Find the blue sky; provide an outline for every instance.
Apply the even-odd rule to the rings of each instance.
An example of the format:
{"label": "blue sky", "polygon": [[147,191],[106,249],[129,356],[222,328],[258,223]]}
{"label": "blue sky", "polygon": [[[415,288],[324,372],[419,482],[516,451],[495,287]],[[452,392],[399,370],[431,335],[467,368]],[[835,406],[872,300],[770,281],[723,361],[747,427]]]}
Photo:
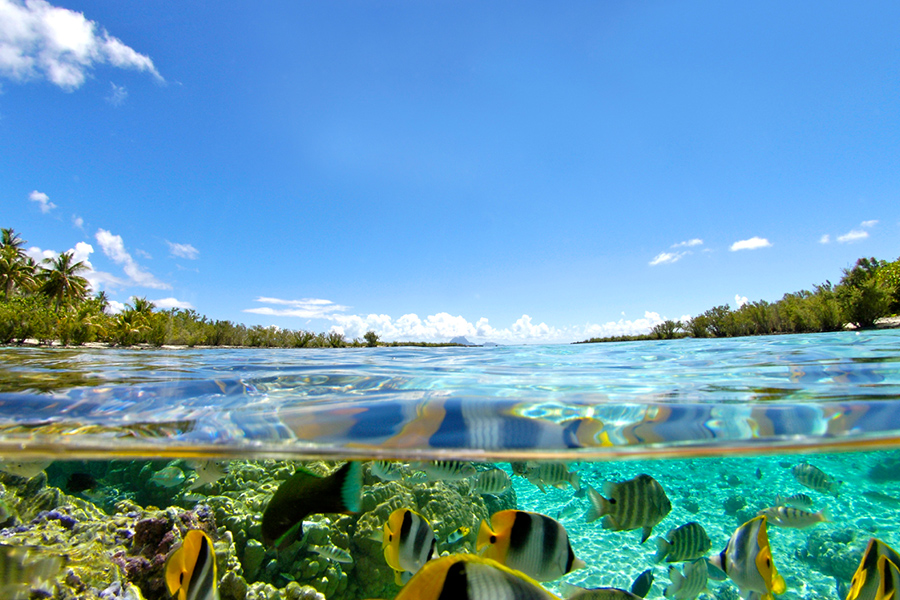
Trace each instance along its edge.
{"label": "blue sky", "polygon": [[900,252],[900,4],[827,2],[344,2],[186,3],[59,2],[0,0],[0,225],[21,232],[35,256],[71,250],[91,264],[90,280],[119,304],[142,295],[162,306],[192,307],[213,319],[318,331],[340,328],[350,338],[373,329],[386,339],[444,340],[459,334],[476,341],[559,342],[646,330],[661,319],[677,319],[744,298],[769,301],[839,276],[862,255],[894,260]]}

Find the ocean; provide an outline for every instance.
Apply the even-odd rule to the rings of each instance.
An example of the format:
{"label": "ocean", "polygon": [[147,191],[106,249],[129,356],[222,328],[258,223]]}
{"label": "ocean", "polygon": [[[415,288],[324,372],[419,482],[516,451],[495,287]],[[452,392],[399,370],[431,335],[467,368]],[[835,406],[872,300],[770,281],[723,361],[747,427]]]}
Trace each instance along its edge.
{"label": "ocean", "polygon": [[[687,562],[654,561],[659,539],[685,523],[698,522],[711,540],[707,558],[720,554],[737,528],[786,497],[804,493],[806,510],[822,517],[804,528],[768,525],[772,558],[786,586],[777,599],[843,599],[870,538],[900,549],[900,329],[725,339],[692,339],[572,345],[423,348],[297,349],[113,349],[1,348],[0,358],[0,547],[29,547],[31,559],[0,551],[0,562],[18,565],[6,588],[25,597],[154,599],[172,597],[164,576],[187,531],[200,528],[214,544],[220,599],[393,598],[401,592],[380,542],[386,522],[396,509],[412,509],[428,522],[436,538],[435,554],[475,553],[481,522],[500,510],[516,509],[547,515],[561,524],[584,567],[540,584],[553,595],[572,595],[572,586],[628,588],[648,568],[654,579],[645,598],[665,598],[672,565],[682,570]],[[263,541],[263,515],[277,489],[304,469],[324,480],[346,461],[362,462],[360,505],[354,514],[314,511],[302,516],[303,535],[278,550]],[[644,474],[658,482],[671,505],[642,544],[641,528],[621,529],[602,519],[587,522],[593,498]],[[722,600],[742,597],[738,585],[722,572],[698,596]],[[476,483],[482,472],[497,468],[509,475],[508,487],[481,494]],[[465,461],[468,476],[429,472],[428,463],[437,460]],[[46,555],[59,557],[59,566],[37,574],[22,565]],[[806,463],[825,475],[827,484],[812,484],[800,474]],[[554,480],[540,467],[555,462],[569,479]]]}

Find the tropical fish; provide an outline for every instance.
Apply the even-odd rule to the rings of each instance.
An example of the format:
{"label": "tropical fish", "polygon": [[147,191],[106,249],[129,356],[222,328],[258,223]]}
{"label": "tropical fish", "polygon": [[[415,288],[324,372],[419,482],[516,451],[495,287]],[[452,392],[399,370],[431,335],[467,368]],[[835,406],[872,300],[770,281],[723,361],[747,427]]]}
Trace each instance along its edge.
{"label": "tropical fish", "polygon": [[864,497],[884,503],[896,506],[900,505],[900,498],[878,491],[868,490],[862,493]]}
{"label": "tropical fish", "polygon": [[826,509],[815,513],[796,508],[789,506],[777,506],[764,509],[757,514],[760,515],[765,515],[769,523],[776,526],[803,529],[807,528],[821,522],[830,522]]}
{"label": "tropical fish", "polygon": [[182,544],[167,558],[164,571],[167,587],[171,595],[176,596],[178,600],[218,600],[217,583],[216,560],[212,542],[208,535],[201,531],[195,529],[187,532],[184,537]]}
{"label": "tropical fish", "polygon": [[[871,538],[868,544],[858,567],[851,580],[851,585],[846,600],[872,600],[886,598],[888,596],[878,596],[878,591],[881,584],[881,580],[887,576],[884,569],[889,567],[889,562],[896,566],[900,565],[900,555],[885,543],[875,538]],[[888,562],[880,562],[883,557]],[[891,600],[897,600],[896,596]]]}
{"label": "tropical fish", "polygon": [[435,460],[423,463],[420,468],[427,474],[430,480],[435,481],[456,481],[469,478],[476,475],[476,470],[470,462],[451,460]]}
{"label": "tropical fish", "polygon": [[499,495],[508,490],[511,485],[511,479],[504,469],[494,468],[488,470],[482,471],[477,474],[477,478],[474,490],[477,493],[482,494]]}
{"label": "tropical fish", "polygon": [[639,597],[645,597],[651,588],[654,580],[652,569],[647,569],[640,574],[633,582],[631,588],[631,593]]}
{"label": "tropical fish", "polygon": [[450,533],[447,538],[447,543],[451,545],[455,544],[459,542],[465,538],[470,534],[470,527],[462,526]]}
{"label": "tropical fish", "polygon": [[782,594],[786,588],[784,580],[778,573],[772,557],[767,534],[766,516],[757,516],[736,529],[723,551],[709,560],[711,564],[722,571],[738,585],[740,596],[746,600],[754,593],[753,599],[773,600],[773,594]]}
{"label": "tropical fish", "polygon": [[832,479],[831,477],[816,467],[806,462],[802,462],[795,465],[790,469],[795,478],[801,485],[818,492],[827,493],[838,495],[839,489],[843,482]]}
{"label": "tropical fish", "polygon": [[343,563],[352,563],[353,559],[349,552],[344,549],[331,544],[321,546],[307,546],[308,550],[328,559]]}
{"label": "tropical fish", "polygon": [[188,489],[193,490],[208,484],[213,483],[226,476],[227,473],[226,468],[227,462],[216,460],[207,460],[203,461],[187,461],[186,465],[195,471],[195,475]]}
{"label": "tropical fish", "polygon": [[392,512],[384,526],[383,530],[382,547],[386,562],[395,571],[395,583],[401,586],[404,582],[404,578],[416,573],[434,554],[436,542],[433,531],[426,519],[414,511],[403,508]]}
{"label": "tropical fish", "polygon": [[703,527],[698,522],[690,522],[670,530],[665,536],[656,538],[657,547],[658,549],[654,557],[654,562],[659,562],[664,559],[668,562],[690,561],[706,555],[711,547],[711,541]]}
{"label": "tropical fish", "polygon": [[577,499],[573,499],[561,507],[555,517],[557,520],[568,519],[578,516],[584,513],[583,503]]}
{"label": "tropical fish", "polygon": [[186,477],[183,471],[175,465],[170,464],[156,472],[149,478],[148,482],[156,486],[166,488],[172,488],[177,487],[184,483]]}
{"label": "tropical fish", "polygon": [[0,470],[24,478],[32,478],[45,470],[50,465],[52,461],[2,461],[0,464]]}
{"label": "tropical fish", "polygon": [[340,469],[324,478],[299,468],[292,476],[281,484],[266,507],[262,519],[262,537],[266,545],[282,549],[288,545],[302,533],[302,521],[308,514],[323,513],[337,513],[352,514],[360,511],[362,479],[360,462],[352,461],[344,464]]}
{"label": "tropical fish", "polygon": [[371,462],[370,466],[370,472],[383,481],[396,481],[401,479],[400,463],[394,461],[379,460]]}
{"label": "tropical fish", "polygon": [[566,487],[567,484],[572,486],[576,490],[580,489],[580,475],[576,472],[570,472],[566,463],[541,463],[536,466],[530,467],[525,475],[528,480],[539,488],[541,492],[545,492],[545,486],[553,486],[561,489]]}
{"label": "tropical fish", "polygon": [[61,556],[47,553],[41,548],[29,546],[0,544],[0,598],[7,600],[28,600],[34,597],[49,597],[53,595],[54,581],[64,565],[65,559]]}
{"label": "tropical fish", "polygon": [[591,504],[585,516],[589,523],[603,516],[602,527],[618,531],[642,528],[641,544],[650,536],[653,527],[661,521],[671,510],[671,504],[662,486],[651,475],[641,474],[633,479],[618,483],[606,482],[603,487],[604,494],[609,498],[602,496],[592,488],[588,487],[588,494]]}
{"label": "tropical fish", "polygon": [[394,600],[439,600],[443,599],[464,600],[495,600],[502,598],[521,600],[561,600],[556,596],[547,591],[535,580],[492,559],[470,554],[455,554],[430,561],[421,568],[402,589]]}
{"label": "tropical fish", "polygon": [[561,582],[558,587],[567,600],[640,600],[642,597],[631,592],[617,588],[608,587],[588,589],[569,584],[565,582]]}
{"label": "tropical fish", "polygon": [[550,517],[537,513],[518,510],[504,510],[493,514],[490,519],[491,526],[485,520],[481,522],[475,548],[486,557],[497,561],[521,572],[539,581],[551,581],[585,566],[584,561],[576,558],[569,542],[568,534],[562,525]]}
{"label": "tropical fish", "polygon": [[776,496],[775,505],[778,506],[792,506],[797,508],[806,509],[810,508],[812,506],[813,502],[812,498],[805,494],[799,493],[786,497]]}
{"label": "tropical fish", "polygon": [[707,562],[703,559],[698,559],[685,565],[683,575],[675,565],[670,565],[669,570],[669,576],[672,583],[664,589],[664,596],[667,598],[672,598],[676,600],[692,600],[705,590],[708,578],[707,567]]}
{"label": "tropical fish", "polygon": [[900,588],[900,570],[897,565],[885,556],[879,557],[877,569],[879,576],[879,584],[876,593],[876,600],[897,600]]}

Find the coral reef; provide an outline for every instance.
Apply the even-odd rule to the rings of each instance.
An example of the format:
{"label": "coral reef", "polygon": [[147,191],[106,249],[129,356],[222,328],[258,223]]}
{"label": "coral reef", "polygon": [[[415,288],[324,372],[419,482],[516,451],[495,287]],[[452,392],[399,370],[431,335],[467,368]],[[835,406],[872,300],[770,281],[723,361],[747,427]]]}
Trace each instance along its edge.
{"label": "coral reef", "polygon": [[796,556],[824,574],[835,577],[839,582],[849,582],[859,564],[869,538],[858,534],[856,530],[849,528],[836,528],[832,529],[817,529],[810,534],[807,541],[806,547],[796,550]]}

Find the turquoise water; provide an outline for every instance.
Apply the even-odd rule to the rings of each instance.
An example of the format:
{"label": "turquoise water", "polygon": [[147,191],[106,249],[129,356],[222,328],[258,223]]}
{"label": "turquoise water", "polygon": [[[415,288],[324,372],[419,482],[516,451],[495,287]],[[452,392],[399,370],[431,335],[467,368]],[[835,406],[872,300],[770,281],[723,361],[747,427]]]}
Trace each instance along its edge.
{"label": "turquoise water", "polygon": [[[57,597],[127,597],[127,583],[140,587],[143,598],[168,597],[151,578],[132,569],[134,521],[159,511],[189,511],[192,520],[214,513],[218,542],[233,562],[222,565],[223,598],[288,598],[288,586],[311,585],[331,598],[393,597],[397,591],[377,544],[364,538],[363,529],[379,529],[393,505],[405,500],[431,520],[442,551],[472,550],[470,540],[452,548],[441,540],[461,525],[477,530],[481,516],[511,506],[556,517],[568,530],[574,551],[588,566],[562,579],[575,585],[628,587],[639,572],[652,567],[656,580],[646,598],[661,598],[669,580],[666,563],[654,565],[655,538],[691,520],[702,523],[717,554],[736,527],[782,496],[807,492],[816,511],[827,508],[831,520],[806,529],[768,528],[775,561],[787,583],[786,599],[845,598],[846,585],[870,536],[900,548],[900,330],[713,340],[682,340],[559,346],[468,348],[391,348],[320,350],[157,349],[149,350],[0,348],[0,455],[10,471],[0,477],[4,498],[14,514],[0,534],[21,541],[55,518],[26,526],[29,497],[57,490],[52,510],[133,533],[104,542],[110,564],[124,564],[115,574],[79,576],[92,582],[80,593],[67,583],[50,586]],[[259,547],[258,517],[277,486],[301,463],[328,472],[331,459],[397,459],[406,477],[387,483],[366,472],[362,516],[309,516],[316,543],[349,550],[354,562],[340,562],[294,547],[289,558]],[[611,531],[584,519],[589,500],[567,484],[542,493],[530,480],[514,475],[510,462],[563,461],[592,488],[650,473],[663,486],[673,508],[643,545],[638,531]],[[513,487],[496,498],[472,493],[472,481],[427,481],[414,462],[434,458],[462,459],[507,470]],[[838,496],[803,488],[790,469],[805,460],[844,483]],[[200,474],[187,459],[222,459],[223,475],[191,490],[191,479]],[[734,584],[711,580],[709,598],[738,598]],[[73,475],[91,475],[92,487],[78,491]],[[37,479],[19,463],[37,465]],[[544,586],[558,592],[558,580]]]}

